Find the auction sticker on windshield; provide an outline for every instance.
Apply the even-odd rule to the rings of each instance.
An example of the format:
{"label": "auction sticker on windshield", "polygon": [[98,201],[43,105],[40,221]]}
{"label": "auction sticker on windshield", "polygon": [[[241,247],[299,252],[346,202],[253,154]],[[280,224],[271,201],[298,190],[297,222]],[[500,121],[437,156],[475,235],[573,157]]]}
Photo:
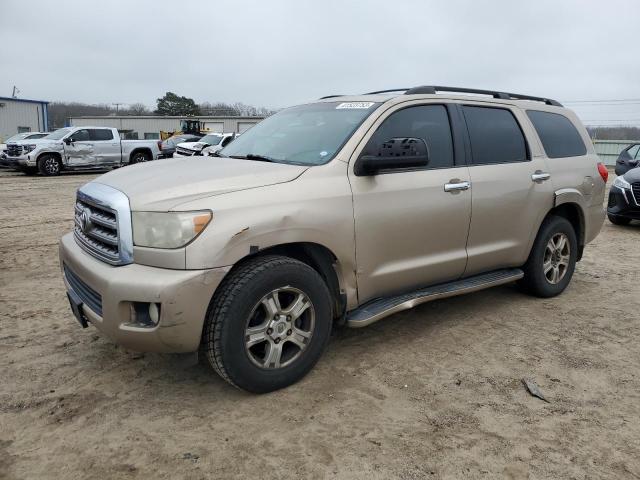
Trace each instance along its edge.
{"label": "auction sticker on windshield", "polygon": [[335,109],[367,109],[374,105],[374,102],[347,102],[343,103],[338,104]]}

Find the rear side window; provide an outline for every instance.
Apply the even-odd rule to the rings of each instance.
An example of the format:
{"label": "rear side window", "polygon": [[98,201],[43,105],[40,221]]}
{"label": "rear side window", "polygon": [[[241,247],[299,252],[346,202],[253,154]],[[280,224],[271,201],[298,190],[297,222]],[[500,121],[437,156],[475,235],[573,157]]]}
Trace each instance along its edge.
{"label": "rear side window", "polygon": [[91,140],[97,141],[101,141],[112,140],[113,138],[113,134],[111,130],[103,129],[92,129],[88,132],[90,132],[90,136]]}
{"label": "rear side window", "polygon": [[539,136],[546,153],[549,158],[556,158],[581,156],[586,154],[586,147],[580,135],[570,120],[566,117],[560,114],[540,111],[528,110],[527,114]]}
{"label": "rear side window", "polygon": [[508,109],[468,106],[464,106],[463,109],[471,144],[472,156],[472,163],[476,165],[517,162],[528,161],[527,145],[521,129],[513,114]]}
{"label": "rear side window", "polygon": [[443,105],[422,106],[408,107],[393,113],[383,122],[368,142],[362,154],[367,155],[375,155],[382,145],[393,138],[402,137],[411,137],[424,139],[429,149],[429,163],[428,168],[448,168],[453,167],[454,161],[452,135],[447,110]]}

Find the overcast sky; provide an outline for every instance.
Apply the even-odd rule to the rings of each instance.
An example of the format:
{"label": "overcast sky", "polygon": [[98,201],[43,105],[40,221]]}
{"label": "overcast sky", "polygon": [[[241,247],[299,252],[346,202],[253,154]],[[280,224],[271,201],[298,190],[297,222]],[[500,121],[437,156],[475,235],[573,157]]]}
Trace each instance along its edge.
{"label": "overcast sky", "polygon": [[[20,89],[19,97],[92,103],[144,103],[154,108],[156,99],[168,90],[201,101],[243,102],[251,105],[279,108],[329,94],[366,92],[377,89],[433,84],[495,89],[552,97],[564,102],[583,100],[640,99],[640,0],[572,0],[498,1],[450,0],[444,1],[254,0],[200,1],[126,0],[92,1],[1,0],[0,13],[0,96],[10,96],[14,84]],[[571,104],[588,124],[607,120],[625,120],[640,125],[640,100],[636,103],[612,104]]]}

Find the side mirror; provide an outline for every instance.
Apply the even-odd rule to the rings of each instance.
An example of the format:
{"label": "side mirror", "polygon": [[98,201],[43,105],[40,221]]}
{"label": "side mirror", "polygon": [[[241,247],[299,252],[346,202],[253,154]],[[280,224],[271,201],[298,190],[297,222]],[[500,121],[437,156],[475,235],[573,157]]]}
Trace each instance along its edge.
{"label": "side mirror", "polygon": [[427,144],[423,139],[411,137],[394,137],[381,144],[374,153],[361,156],[357,161],[354,173],[358,176],[369,176],[378,174],[381,171],[414,168],[423,168],[428,166],[429,160],[429,153]]}
{"label": "side mirror", "polygon": [[73,141],[71,137],[67,137],[62,141],[67,145],[71,145],[69,144],[73,143]]}

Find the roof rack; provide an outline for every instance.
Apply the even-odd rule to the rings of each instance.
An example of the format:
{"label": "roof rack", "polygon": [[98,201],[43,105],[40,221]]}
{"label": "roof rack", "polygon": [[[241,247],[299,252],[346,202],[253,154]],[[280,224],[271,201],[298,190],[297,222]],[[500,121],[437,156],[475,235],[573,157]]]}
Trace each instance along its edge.
{"label": "roof rack", "polygon": [[[411,88],[397,88],[368,92],[364,95],[383,94],[397,92],[404,92],[404,95],[421,94],[435,94],[438,92],[464,93],[488,95],[498,99],[509,100],[523,100],[538,101],[550,105],[562,107],[562,104],[555,100],[551,99],[520,94],[488,90],[465,88],[438,86],[420,86]],[[322,99],[335,98],[343,95],[328,95],[320,98]]]}
{"label": "roof rack", "polygon": [[440,86],[420,86],[405,90],[405,95],[416,94],[434,94],[439,91],[441,92],[462,93],[467,93],[489,95],[495,98],[509,100],[527,100],[543,102],[548,105],[558,106],[563,107],[560,103],[555,100],[551,99],[520,94],[487,90],[464,88]]}

